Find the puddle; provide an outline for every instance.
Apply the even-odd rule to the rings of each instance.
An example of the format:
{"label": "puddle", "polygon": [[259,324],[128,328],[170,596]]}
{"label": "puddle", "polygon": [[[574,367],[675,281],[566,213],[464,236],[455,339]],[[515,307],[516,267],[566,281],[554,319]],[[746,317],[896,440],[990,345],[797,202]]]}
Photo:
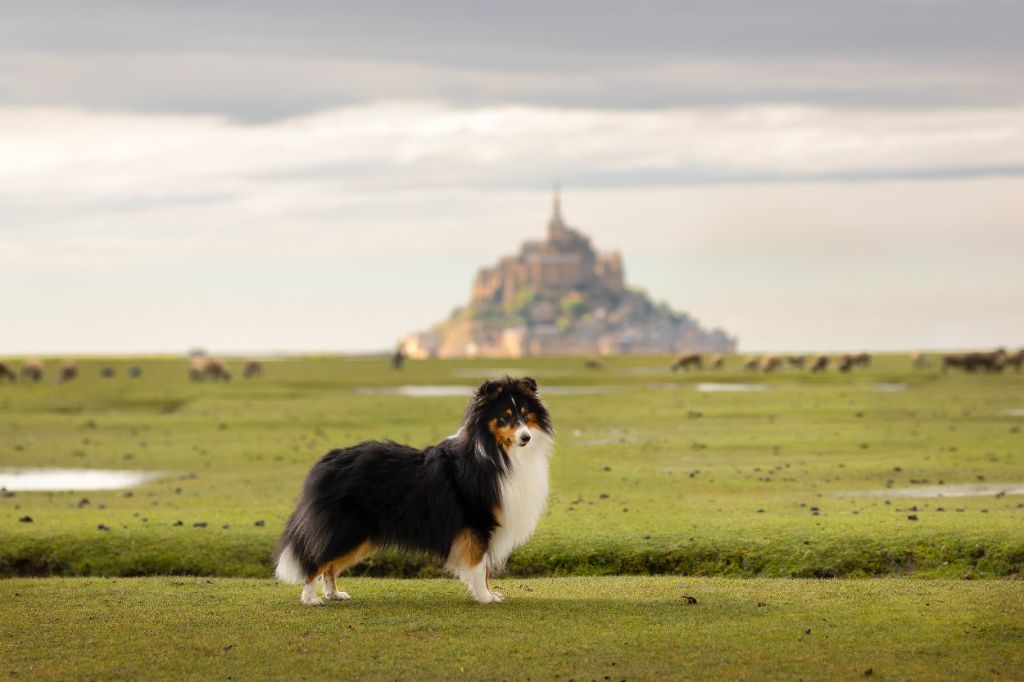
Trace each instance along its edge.
{"label": "puddle", "polygon": [[872,389],[876,392],[892,393],[893,392],[902,392],[906,391],[910,388],[907,384],[899,383],[878,383],[872,385]]}
{"label": "puddle", "polygon": [[1024,483],[987,483],[979,484],[945,485],[922,486],[907,488],[896,488],[855,492],[837,493],[836,497],[904,497],[927,498],[958,497],[1008,495],[1024,495]]}
{"label": "puddle", "polygon": [[1024,417],[1024,408],[1014,408],[1005,410],[1004,414],[1008,416],[1020,417]]}
{"label": "puddle", "polygon": [[133,487],[164,476],[164,472],[119,470],[44,468],[0,468],[0,487],[10,491],[64,491],[115,490]]}
{"label": "puddle", "polygon": [[761,384],[723,383],[697,383],[695,389],[699,392],[758,392],[767,390],[768,386]]}

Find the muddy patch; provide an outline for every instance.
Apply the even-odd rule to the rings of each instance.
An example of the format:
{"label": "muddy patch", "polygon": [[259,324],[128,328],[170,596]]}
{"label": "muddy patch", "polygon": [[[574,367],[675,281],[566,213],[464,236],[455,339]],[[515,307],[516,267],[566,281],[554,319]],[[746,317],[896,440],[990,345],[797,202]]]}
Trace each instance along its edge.
{"label": "muddy patch", "polygon": [[874,490],[836,493],[836,497],[894,497],[905,498],[909,497],[924,498],[1024,495],[1024,483],[980,483],[972,484],[928,485],[905,488],[891,488]]}
{"label": "muddy patch", "polygon": [[120,470],[46,468],[0,468],[0,489],[11,491],[63,491],[116,490],[134,487],[164,476],[164,472]]}

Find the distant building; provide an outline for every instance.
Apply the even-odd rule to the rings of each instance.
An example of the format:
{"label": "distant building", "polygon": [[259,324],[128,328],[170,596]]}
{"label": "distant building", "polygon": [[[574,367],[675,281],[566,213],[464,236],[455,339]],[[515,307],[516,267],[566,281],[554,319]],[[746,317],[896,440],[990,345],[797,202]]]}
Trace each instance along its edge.
{"label": "distant building", "polygon": [[427,332],[414,334],[401,341],[401,349],[411,358],[492,356],[501,357],[559,354],[673,353],[686,350],[728,352],[735,350],[737,340],[721,330],[706,331],[685,313],[676,313],[664,305],[653,304],[645,293],[626,288],[623,263],[618,251],[605,254],[595,251],[589,238],[566,224],[561,213],[560,197],[556,189],[546,240],[525,242],[517,255],[504,257],[493,267],[480,269],[475,279],[469,304]]}

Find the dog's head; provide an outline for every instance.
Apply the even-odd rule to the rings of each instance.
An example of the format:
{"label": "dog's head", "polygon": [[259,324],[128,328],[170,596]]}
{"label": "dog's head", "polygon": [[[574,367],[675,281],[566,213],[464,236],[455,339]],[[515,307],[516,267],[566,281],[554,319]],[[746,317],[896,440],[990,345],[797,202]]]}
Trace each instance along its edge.
{"label": "dog's head", "polygon": [[502,379],[487,381],[479,386],[469,404],[466,417],[466,432],[473,435],[481,443],[488,439],[506,453],[517,447],[526,447],[536,438],[550,439],[553,435],[549,414],[538,394],[537,383],[530,377],[516,379],[507,376]]}

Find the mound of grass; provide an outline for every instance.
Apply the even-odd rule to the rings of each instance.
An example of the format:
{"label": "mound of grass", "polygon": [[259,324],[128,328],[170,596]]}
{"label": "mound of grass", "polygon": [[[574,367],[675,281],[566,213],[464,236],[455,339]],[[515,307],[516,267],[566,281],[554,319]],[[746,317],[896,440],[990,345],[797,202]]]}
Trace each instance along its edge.
{"label": "mound of grass", "polygon": [[[410,362],[404,371],[392,371],[386,358],[309,358],[267,363],[263,379],[191,385],[183,359],[82,361],[80,379],[66,386],[0,384],[0,466],[124,468],[166,472],[163,478],[129,492],[20,493],[0,498],[0,575],[194,575],[266,577],[278,533],[312,462],[328,449],[370,438],[390,438],[422,446],[452,434],[461,419],[465,399],[452,394],[419,398],[387,390],[402,385],[468,387],[497,373],[530,374],[538,378],[558,431],[550,505],[534,539],[511,557],[512,575],[672,574],[816,577],[898,575],[989,577],[1024,574],[1024,496],[898,497],[897,491],[957,484],[1024,483],[1023,374],[971,375],[912,370],[907,356],[879,356],[870,370],[820,375],[791,371],[768,375],[742,372],[735,358],[724,372],[672,373],[666,357],[612,357],[598,370],[586,370],[580,358]],[[365,575],[437,576],[438,566],[415,557],[385,555],[355,569]],[[756,392],[701,392],[700,382],[763,384]],[[129,380],[124,370],[130,364],[142,365],[143,377]],[[115,379],[100,379],[101,364],[118,368]]]}

